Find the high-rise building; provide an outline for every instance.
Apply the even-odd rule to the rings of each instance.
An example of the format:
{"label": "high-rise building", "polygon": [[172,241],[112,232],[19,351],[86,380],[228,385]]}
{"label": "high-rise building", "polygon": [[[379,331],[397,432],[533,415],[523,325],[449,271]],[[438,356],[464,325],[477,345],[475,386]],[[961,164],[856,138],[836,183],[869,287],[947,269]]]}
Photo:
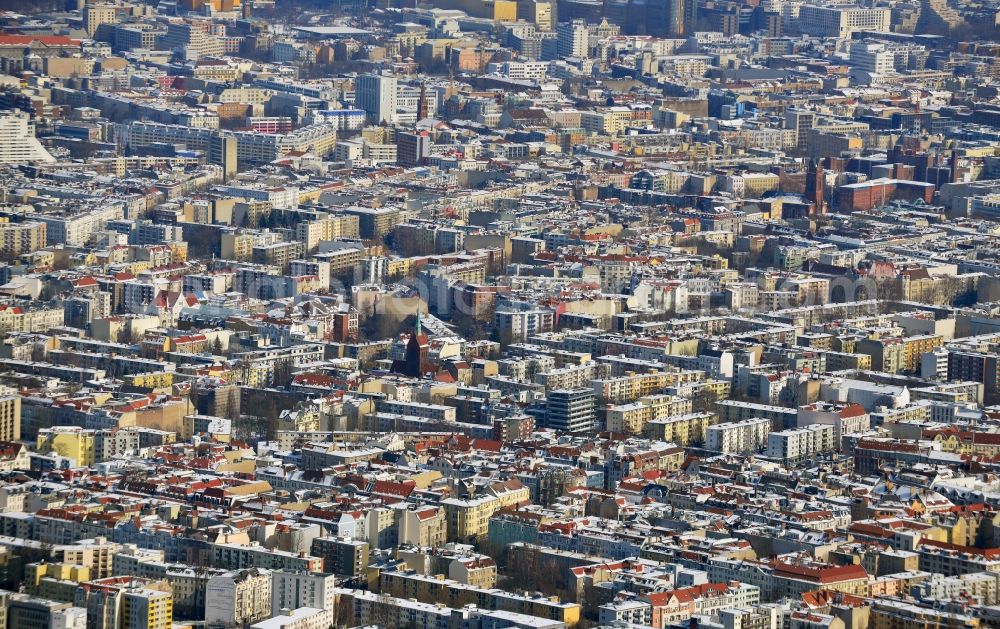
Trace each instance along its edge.
{"label": "high-rise building", "polygon": [[897,52],[894,48],[881,43],[865,42],[853,42],[850,47],[850,58],[851,66],[875,75],[883,75],[892,73],[896,70],[897,62]]}
{"label": "high-rise building", "polygon": [[20,111],[7,111],[0,114],[0,163],[13,164],[23,164],[31,162],[56,162],[55,158],[50,155],[36,138],[34,125],[27,113]]}
{"label": "high-rise building", "polygon": [[796,109],[788,109],[785,115],[785,128],[796,130],[796,141],[798,150],[803,152],[808,151],[810,144],[811,136],[811,132],[816,123],[816,113],[810,110]]}
{"label": "high-rise building", "polygon": [[317,538],[312,541],[311,553],[323,559],[324,571],[339,576],[350,578],[355,578],[364,574],[369,562],[369,545],[366,541],[349,538],[342,538],[330,537],[328,538]]}
{"label": "high-rise building", "polygon": [[746,453],[759,451],[766,445],[768,436],[771,429],[771,421],[766,418],[750,418],[744,420],[732,422],[726,422],[711,426],[706,431],[705,448],[713,452],[730,453]]}
{"label": "high-rise building", "polygon": [[214,12],[220,12],[231,11],[241,8],[241,0],[181,0],[180,4],[183,9],[194,12],[199,12],[204,11],[208,7]]}
{"label": "high-rise building", "polygon": [[344,209],[345,214],[358,217],[358,230],[360,238],[375,240],[383,238],[393,230],[394,226],[403,221],[403,215],[399,207],[389,207],[371,208],[360,206],[352,206]]}
{"label": "high-rise building", "polygon": [[307,607],[333,611],[336,597],[335,593],[336,579],[333,574],[317,574],[301,572],[297,573],[278,571],[272,573],[272,592],[271,615],[279,615],[283,609],[296,609]]}
{"label": "high-rise building", "polygon": [[396,107],[397,79],[391,76],[375,75],[359,75],[356,81],[355,90],[355,103],[357,107],[364,110],[368,115],[369,121],[375,124],[379,124],[383,122],[390,124],[396,122]]}
{"label": "high-rise building", "polygon": [[16,441],[20,439],[21,435],[21,399],[19,395],[13,395],[0,398],[0,441]]}
{"label": "high-rise building", "polygon": [[187,60],[196,60],[206,56],[220,56],[225,54],[225,45],[222,38],[212,34],[211,23],[204,21],[187,22],[169,23],[163,41],[164,46],[171,50],[181,52]]}
{"label": "high-rise building", "polygon": [[425,131],[419,131],[410,133],[397,133],[396,137],[397,151],[397,163],[402,166],[415,166],[422,165],[430,155],[431,140],[429,134]]}
{"label": "high-rise building", "polygon": [[34,252],[46,245],[46,224],[39,221],[30,221],[15,223],[0,220],[0,254],[6,258],[12,258],[22,254]]}
{"label": "high-rise building", "polygon": [[592,389],[558,389],[549,392],[547,396],[545,421],[547,427],[560,431],[579,433],[592,431],[595,427],[595,396]]}
{"label": "high-rise building", "polygon": [[649,0],[646,4],[646,11],[645,28],[649,34],[664,37],[675,37],[686,33],[685,11],[686,5],[685,0]]}
{"label": "high-rise building", "polygon": [[548,31],[551,30],[554,24],[554,7],[555,3],[544,0],[519,0],[517,4],[517,18],[533,24],[540,30]]}
{"label": "high-rise building", "polygon": [[957,349],[949,353],[947,372],[947,380],[954,381],[981,382],[984,386],[984,404],[989,405],[1000,403],[1000,354]]}
{"label": "high-rise building", "polygon": [[589,32],[585,20],[573,20],[573,21],[560,24],[557,29],[557,53],[559,58],[575,57],[576,58],[587,58],[589,55]]}
{"label": "high-rise building", "polygon": [[96,34],[99,27],[103,24],[114,24],[118,23],[116,7],[110,4],[96,3],[87,2],[83,10],[84,27],[88,35],[92,36]]}
{"label": "high-rise building", "polygon": [[549,308],[511,308],[503,306],[498,308],[494,314],[494,324],[499,331],[501,338],[508,339],[513,342],[522,341],[537,333],[549,331],[553,329],[555,319],[553,310]]}
{"label": "high-rise building", "polygon": [[210,145],[209,152],[210,162],[222,165],[225,179],[227,180],[238,172],[238,148],[237,139],[231,134],[220,134],[218,137],[214,138]]}
{"label": "high-rise building", "polygon": [[732,36],[739,33],[743,13],[739,5],[732,3],[715,3],[708,6],[701,6],[698,18],[702,25],[708,30],[721,32],[726,37]]}

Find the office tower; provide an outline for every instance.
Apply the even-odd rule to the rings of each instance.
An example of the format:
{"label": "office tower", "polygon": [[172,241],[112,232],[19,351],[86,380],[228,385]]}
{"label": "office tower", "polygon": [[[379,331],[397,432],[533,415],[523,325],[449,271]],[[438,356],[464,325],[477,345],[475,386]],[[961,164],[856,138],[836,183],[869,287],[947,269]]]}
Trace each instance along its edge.
{"label": "office tower", "polygon": [[224,179],[227,180],[238,172],[238,146],[237,139],[234,135],[227,133],[220,133],[211,138],[209,146],[209,161],[214,164],[220,164],[223,168]]}
{"label": "office tower", "polygon": [[577,433],[592,431],[595,427],[595,395],[591,389],[563,389],[550,391],[547,396],[546,413],[546,426],[556,430]]}
{"label": "office tower", "polygon": [[398,133],[396,137],[397,153],[397,163],[402,166],[415,166],[422,165],[426,158],[430,156],[431,139],[429,135],[425,130],[420,132],[404,133]]}
{"label": "office tower", "polygon": [[849,38],[853,32],[872,31],[889,32],[892,9],[886,8],[867,8],[855,5],[803,5],[799,12],[799,26],[802,32],[806,34],[823,37]]}
{"label": "office tower", "polygon": [[743,16],[740,6],[733,3],[718,3],[702,8],[698,17],[707,30],[718,31],[727,37],[739,33]]}
{"label": "office tower", "polygon": [[697,28],[698,22],[700,18],[699,11],[699,0],[682,0],[684,7],[684,33],[693,33]]}
{"label": "office tower", "polygon": [[83,10],[84,27],[88,35],[92,36],[96,34],[99,27],[103,24],[116,24],[118,21],[116,7],[109,4],[103,4],[87,3]]}
{"label": "office tower", "polygon": [[207,10],[211,12],[226,12],[241,8],[241,4],[240,0],[181,0],[180,5],[184,10],[194,12],[205,12]]}
{"label": "office tower", "polygon": [[163,46],[171,50],[181,52],[186,60],[194,61],[206,56],[219,56],[225,54],[225,46],[222,38],[214,35],[212,29],[212,23],[203,20],[199,21],[172,23],[167,24],[167,31],[163,38]]}
{"label": "office tower", "polygon": [[543,0],[519,0],[517,5],[518,19],[534,24],[539,30],[550,31],[555,23],[553,19],[554,7],[554,3]]}
{"label": "office tower", "polygon": [[675,37],[685,33],[685,0],[648,0],[646,7],[646,17],[645,21],[647,32],[652,35],[663,37]]}
{"label": "office tower", "polygon": [[813,111],[798,109],[790,109],[786,111],[785,122],[785,128],[796,130],[797,146],[798,150],[804,152],[808,151],[811,138],[811,132],[816,122],[816,115]]}
{"label": "office tower", "polygon": [[559,58],[575,57],[576,58],[587,58],[589,46],[589,33],[586,23],[582,20],[573,20],[572,22],[564,23],[559,25],[557,31],[557,53]]}
{"label": "office tower", "polygon": [[396,107],[397,79],[391,76],[373,75],[360,75],[356,81],[355,89],[356,93],[355,102],[357,107],[364,110],[368,115],[368,121],[377,124],[385,123],[392,124],[396,121]]}

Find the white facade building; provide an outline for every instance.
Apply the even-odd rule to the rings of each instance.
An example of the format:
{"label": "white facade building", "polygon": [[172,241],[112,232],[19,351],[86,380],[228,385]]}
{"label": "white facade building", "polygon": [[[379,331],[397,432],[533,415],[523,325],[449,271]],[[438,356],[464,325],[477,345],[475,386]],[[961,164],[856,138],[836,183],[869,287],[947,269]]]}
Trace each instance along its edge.
{"label": "white facade building", "polygon": [[397,79],[391,76],[373,75],[359,75],[356,81],[356,88],[355,103],[357,107],[366,111],[370,122],[378,124],[384,121],[390,124],[396,122],[397,98]]}
{"label": "white facade building", "polygon": [[280,571],[272,572],[271,605],[271,614],[277,616],[285,609],[313,608],[333,611],[335,604],[335,598],[336,578],[331,574],[295,573]]}
{"label": "white facade building", "polygon": [[47,152],[35,136],[35,130],[34,125],[27,113],[20,111],[7,111],[0,114],[0,163],[13,164],[24,164],[32,162],[44,162],[51,163],[56,161],[54,157]]}
{"label": "white facade building", "polygon": [[205,602],[205,622],[209,625],[215,622],[224,623],[232,623],[238,626],[266,618],[271,615],[272,591],[272,574],[270,570],[252,568],[227,572],[209,579],[206,585]]}
{"label": "white facade building", "polygon": [[760,451],[765,445],[771,429],[771,420],[763,418],[752,418],[741,421],[719,424],[707,428],[706,449],[723,453],[746,453]]}
{"label": "white facade building", "polygon": [[831,425],[817,424],[801,428],[791,429],[769,433],[767,442],[766,457],[786,462],[797,462],[808,458],[816,453],[831,451],[836,447],[834,427]]}

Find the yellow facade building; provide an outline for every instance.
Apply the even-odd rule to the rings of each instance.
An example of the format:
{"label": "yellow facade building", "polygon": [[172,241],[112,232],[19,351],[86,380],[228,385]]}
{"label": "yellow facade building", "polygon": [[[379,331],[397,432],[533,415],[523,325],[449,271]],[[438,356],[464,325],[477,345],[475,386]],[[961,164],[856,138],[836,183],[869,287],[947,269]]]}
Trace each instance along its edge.
{"label": "yellow facade building", "polygon": [[168,587],[163,590],[148,588],[126,590],[122,597],[122,629],[171,629],[173,622],[173,596]]}
{"label": "yellow facade building", "polygon": [[73,460],[76,466],[89,466],[95,463],[95,454],[96,431],[73,426],[58,426],[51,428],[39,430],[36,442],[36,448],[38,452],[45,453],[54,452],[59,455]]}

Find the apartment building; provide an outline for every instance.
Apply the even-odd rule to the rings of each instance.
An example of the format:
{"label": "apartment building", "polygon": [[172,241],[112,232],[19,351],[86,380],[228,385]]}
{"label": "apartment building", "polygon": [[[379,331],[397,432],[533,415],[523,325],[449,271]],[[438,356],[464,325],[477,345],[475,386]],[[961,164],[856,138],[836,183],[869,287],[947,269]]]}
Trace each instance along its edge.
{"label": "apartment building", "polygon": [[250,625],[250,629],[328,629],[333,623],[334,616],[331,610],[304,607],[297,609],[285,609],[275,616]]}
{"label": "apartment building", "polygon": [[792,465],[823,452],[833,452],[836,448],[834,425],[816,424],[801,428],[778,431],[769,433],[765,453],[768,458]]}
{"label": "apartment building", "polygon": [[446,515],[448,539],[452,541],[463,541],[473,540],[486,535],[488,531],[490,517],[501,508],[501,503],[498,497],[491,495],[486,495],[468,498],[450,498],[440,501]]}
{"label": "apartment building", "polygon": [[0,163],[7,164],[26,164],[34,162],[51,163],[57,160],[46,150],[36,138],[34,125],[28,113],[15,110],[0,112]]}
{"label": "apartment building", "polygon": [[121,601],[121,607],[122,627],[132,629],[171,629],[173,625],[173,596],[170,588],[166,587],[162,589],[144,588],[138,589],[130,588],[123,593]]}
{"label": "apartment building", "polygon": [[639,398],[635,403],[611,406],[606,409],[606,426],[607,430],[620,433],[637,434],[642,434],[647,424],[651,421],[690,414],[692,410],[692,401],[688,398],[661,394],[659,395],[649,395]]}
{"label": "apartment building", "polygon": [[760,451],[766,444],[768,436],[771,430],[771,421],[766,418],[752,418],[739,421],[718,424],[708,427],[706,433],[705,447],[709,450],[724,453],[751,453]]}
{"label": "apartment building", "polygon": [[384,571],[379,575],[378,588],[380,592],[404,599],[413,599],[455,607],[462,607],[471,603],[488,610],[501,610],[565,623],[568,628],[575,627],[580,619],[580,606],[575,603],[564,602],[555,597],[508,592],[503,590],[479,588],[454,581],[420,574],[410,571]]}
{"label": "apartment building", "polygon": [[302,571],[320,572],[322,562],[320,558],[293,552],[283,551],[267,548],[256,543],[245,544],[229,543],[215,543],[212,548],[214,565],[232,570],[237,570],[255,568],[263,568],[271,570]]}
{"label": "apartment building", "polygon": [[945,627],[963,629],[975,629],[981,626],[980,619],[970,614],[929,608],[930,607],[916,605],[906,601],[882,597],[873,600],[870,615],[869,629],[922,629],[928,627]]}
{"label": "apartment building", "polygon": [[535,374],[534,379],[535,383],[542,385],[548,390],[559,389],[584,388],[593,380],[608,375],[610,368],[606,365],[591,361],[581,365],[573,365],[551,369]]}
{"label": "apartment building", "polygon": [[322,568],[323,572],[346,578],[354,578],[362,576],[367,568],[369,561],[369,544],[363,540],[346,537],[321,537],[313,540],[311,550],[312,554],[322,559]]}
{"label": "apartment building", "polygon": [[923,538],[916,549],[919,556],[919,566],[921,570],[934,574],[950,576],[983,572],[1000,573],[1000,554],[994,549],[983,549]]}
{"label": "apartment building", "polygon": [[754,418],[768,418],[771,422],[773,429],[782,429],[786,427],[792,427],[796,426],[797,409],[793,408],[731,400],[718,400],[715,405],[722,423],[731,422]]}
{"label": "apartment building", "polygon": [[205,621],[209,624],[216,622],[240,625],[264,619],[271,615],[272,591],[273,586],[272,573],[268,570],[251,568],[227,572],[211,578],[206,585]]}
{"label": "apartment building", "polygon": [[843,446],[843,436],[868,431],[871,427],[871,417],[860,404],[852,403],[834,403],[818,402],[814,404],[799,407],[795,426],[802,427],[818,424],[825,424],[834,426],[834,440],[835,448],[839,451]]}
{"label": "apartment building", "polygon": [[46,223],[39,221],[30,221],[15,223],[0,219],[0,255],[5,259],[12,259],[20,255],[33,252],[43,248],[46,243]]}
{"label": "apartment building", "polygon": [[321,241],[337,240],[343,238],[356,238],[360,237],[359,228],[359,221],[357,216],[335,215],[320,218],[316,220],[299,223],[296,227],[296,239],[304,243],[307,251],[312,252],[318,248]]}
{"label": "apartment building", "polygon": [[42,305],[25,306],[6,303],[0,303],[0,333],[21,332],[45,332],[51,329],[62,325],[64,309],[60,308],[52,308]]}
{"label": "apartment building", "polygon": [[[635,401],[641,397],[660,392],[666,387],[695,383],[704,379],[704,373],[699,371],[678,369],[662,370],[662,363],[653,362],[649,365],[660,369],[651,373],[624,373],[630,366],[634,371],[645,367],[638,361],[620,356],[601,355],[598,360],[611,366],[613,377],[595,380],[592,387],[601,402],[609,404],[621,404]],[[662,349],[658,353],[662,356]]]}
{"label": "apartment building", "polygon": [[286,609],[294,610],[305,607],[334,611],[336,599],[335,593],[336,583],[336,576],[329,574],[294,573],[281,571],[271,573],[272,578],[271,593],[271,615],[278,616]]}
{"label": "apartment building", "polygon": [[978,605],[996,605],[999,599],[1000,574],[989,572],[979,572],[952,576],[946,576],[939,574],[933,574],[927,579],[922,581],[912,589],[913,594],[919,598],[927,600],[957,600],[965,596],[974,598]]}
{"label": "apartment building", "polygon": [[422,417],[443,422],[456,422],[456,407],[450,406],[395,400],[383,400],[378,402],[377,407],[380,412],[403,415]]}
{"label": "apartment building", "polygon": [[717,422],[717,417],[714,413],[702,412],[696,412],[651,419],[644,426],[642,434],[648,438],[677,444],[684,447],[692,445],[702,444],[706,442],[708,428]]}

